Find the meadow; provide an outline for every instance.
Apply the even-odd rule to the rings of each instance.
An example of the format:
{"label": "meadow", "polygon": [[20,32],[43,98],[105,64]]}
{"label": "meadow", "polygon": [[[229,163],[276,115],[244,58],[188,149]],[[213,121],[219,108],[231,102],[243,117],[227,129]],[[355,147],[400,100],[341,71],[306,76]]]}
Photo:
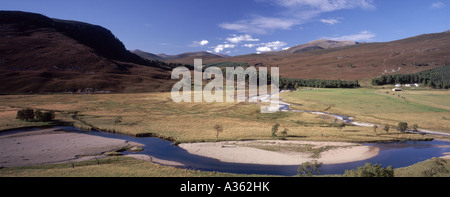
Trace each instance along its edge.
{"label": "meadow", "polygon": [[[450,112],[450,91],[421,89],[395,93],[387,89],[357,88],[359,89],[307,89],[284,93],[280,96],[291,104],[291,109],[322,111],[354,117],[358,121],[389,125],[392,127],[388,134],[379,127],[375,133],[373,128],[348,125],[340,130],[335,127],[335,119],[329,116],[300,112],[292,112],[260,113],[260,107],[265,103],[205,103],[176,103],[172,101],[170,93],[108,94],[52,94],[30,95],[0,95],[0,130],[68,123],[87,130],[94,129],[131,135],[142,135],[157,136],[182,143],[209,141],[216,141],[215,124],[223,125],[223,131],[219,136],[219,140],[274,139],[271,134],[272,126],[277,123],[281,124],[276,139],[280,139],[281,131],[287,129],[286,140],[325,141],[365,142],[409,140],[425,140],[431,137],[417,134],[402,133],[394,128],[400,120],[411,124],[418,124],[420,128],[437,130],[449,132]],[[232,174],[179,169],[123,157],[109,157],[100,160],[100,164],[95,161],[10,168],[0,170],[0,176],[152,176],[156,177],[167,176],[209,176],[243,176]],[[56,112],[56,122],[29,122],[16,119],[17,111],[24,108],[40,109],[45,111],[52,110]],[[413,167],[396,170],[399,176],[409,176],[417,167]],[[445,172],[442,176],[448,176]]]}
{"label": "meadow", "polygon": [[450,91],[446,90],[416,89],[407,89],[401,92],[393,92],[389,86],[383,89],[371,89],[367,88],[351,89],[305,89],[289,93],[283,95],[287,102],[303,104],[300,106],[292,106],[293,109],[320,111],[348,116],[355,117],[354,121],[367,122],[382,125],[388,125],[395,128],[399,122],[406,122],[410,127],[416,123],[420,128],[439,131],[450,132]]}
{"label": "meadow", "polygon": [[[286,140],[328,141],[365,142],[407,140],[422,140],[430,137],[414,134],[402,133],[393,128],[387,133],[379,127],[375,133],[373,128],[348,125],[341,130],[335,127],[335,119],[329,116],[320,115],[303,112],[290,112],[260,113],[260,108],[264,103],[235,102],[231,103],[176,103],[172,101],[170,93],[140,93],[138,94],[72,94],[24,95],[6,95],[0,96],[0,130],[22,127],[47,125],[52,123],[25,122],[15,119],[17,110],[24,108],[47,110],[55,110],[57,121],[69,123],[86,130],[93,129],[130,135],[145,136],[157,136],[181,143],[192,142],[216,141],[216,134],[215,125],[222,125],[224,131],[219,134],[219,140],[273,139],[271,128],[277,123],[281,124],[276,135],[281,136],[281,131],[287,129]],[[447,91],[434,91],[430,90],[395,93],[407,97],[407,101],[391,93],[385,94],[389,90],[361,88],[357,89],[323,89],[301,90],[293,92],[284,93],[280,96],[292,104],[291,109],[322,111],[355,117],[357,121],[389,125],[394,128],[400,120],[411,124],[418,124],[420,128],[433,129],[443,131],[450,131],[449,121],[450,117],[449,101],[450,95]]]}

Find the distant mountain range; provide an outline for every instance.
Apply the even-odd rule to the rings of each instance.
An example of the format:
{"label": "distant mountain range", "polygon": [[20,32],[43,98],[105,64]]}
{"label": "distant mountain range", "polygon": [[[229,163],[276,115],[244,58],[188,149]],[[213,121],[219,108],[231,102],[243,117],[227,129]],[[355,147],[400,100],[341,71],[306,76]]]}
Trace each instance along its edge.
{"label": "distant mountain range", "polygon": [[[330,79],[353,80],[370,79],[381,75],[390,74],[402,74],[415,73],[432,68],[450,64],[450,33],[448,31],[440,33],[425,34],[409,38],[387,42],[369,43],[362,43],[350,41],[317,40],[304,44],[298,45],[282,51],[275,51],[258,54],[252,54],[229,57],[203,57],[203,63],[208,64],[223,62],[232,62],[247,63],[250,65],[271,67],[276,66],[280,68],[280,73],[282,77],[307,79]],[[179,63],[192,63],[192,58],[182,58],[178,59],[172,59],[168,61]]]}
{"label": "distant mountain range", "polygon": [[440,33],[426,34],[389,42],[369,43],[361,43],[349,41],[318,40],[292,47],[283,51],[243,55],[232,57],[209,53],[204,51],[183,53],[178,55],[154,54],[138,50],[128,51],[120,40],[113,35],[109,30],[100,26],[81,22],[55,19],[38,14],[16,11],[0,11],[0,85],[0,93],[28,93],[61,92],[73,93],[86,92],[134,92],[169,91],[176,80],[170,80],[171,71],[174,67],[186,64],[192,64],[194,58],[202,58],[204,63],[210,65],[241,65],[279,67],[281,77],[309,79],[330,79],[353,80],[370,79],[381,75],[397,73],[401,74],[416,73],[424,70],[450,64],[450,31]]}
{"label": "distant mountain range", "polygon": [[132,53],[137,55],[145,59],[150,60],[161,60],[165,59],[165,54],[164,54],[161,56],[157,55],[147,52],[136,49],[131,51]]}
{"label": "distant mountain range", "polygon": [[[305,44],[298,45],[282,51],[277,51],[265,52],[265,54],[273,54],[294,53],[298,53],[316,50],[335,48],[354,45],[361,44],[360,42],[350,41],[338,41],[323,39],[320,40],[312,41]],[[204,58],[215,57],[219,58],[222,57],[231,57],[223,54],[215,54],[204,51],[194,52],[188,52],[176,55],[168,55],[163,53],[159,54],[154,54],[136,49],[131,52],[143,58],[150,60],[174,60],[188,58],[192,59],[195,58]]]}
{"label": "distant mountain range", "polygon": [[157,55],[147,52],[145,52],[137,49],[130,52],[140,56],[141,57],[150,60],[169,60],[176,59],[189,58],[193,59],[196,58],[215,57],[228,57],[230,56],[219,54],[213,54],[205,51],[193,52],[188,52],[176,55],[168,55],[163,53],[161,54],[155,54]]}

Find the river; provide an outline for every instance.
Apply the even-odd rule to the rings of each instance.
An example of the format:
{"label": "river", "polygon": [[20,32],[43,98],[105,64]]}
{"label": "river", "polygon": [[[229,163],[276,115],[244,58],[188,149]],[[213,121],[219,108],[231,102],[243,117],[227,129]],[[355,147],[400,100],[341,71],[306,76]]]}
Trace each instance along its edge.
{"label": "river", "polygon": [[[137,153],[125,152],[125,154],[143,154],[160,159],[177,162],[183,164],[183,168],[206,171],[213,171],[244,174],[255,174],[278,175],[292,176],[297,174],[298,165],[284,166],[286,165],[264,165],[246,164],[223,162],[215,159],[191,154],[185,150],[175,145],[171,142],[152,137],[135,137],[124,135],[108,133],[96,131],[86,132],[74,127],[64,127],[62,129],[74,132],[82,132],[92,135],[110,138],[121,139],[144,144],[143,151]],[[450,151],[450,142],[446,141],[434,140],[432,141],[411,141],[397,142],[375,143],[368,143],[364,145],[375,146],[380,150],[378,155],[369,159],[360,161],[340,164],[335,164],[323,165],[320,169],[322,174],[342,174],[348,169],[354,169],[365,164],[367,162],[374,164],[380,164],[385,167],[390,166],[395,168],[404,167],[435,157],[439,157],[443,156]]]}

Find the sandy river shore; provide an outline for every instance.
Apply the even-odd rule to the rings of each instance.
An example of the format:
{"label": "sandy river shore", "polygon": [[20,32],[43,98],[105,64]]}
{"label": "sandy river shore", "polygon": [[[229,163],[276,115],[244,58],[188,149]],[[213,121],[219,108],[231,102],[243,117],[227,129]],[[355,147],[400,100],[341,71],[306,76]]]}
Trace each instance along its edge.
{"label": "sandy river shore", "polygon": [[[238,141],[216,142],[192,143],[180,144],[179,146],[188,151],[189,153],[214,158],[226,162],[274,165],[297,165],[309,161],[316,160],[325,164],[336,164],[364,160],[376,156],[379,152],[378,148],[354,143],[336,142],[318,142],[302,141],[257,140],[253,141]],[[324,151],[314,156],[310,151],[305,151],[305,147],[309,147],[313,149],[324,147]],[[302,151],[297,150],[302,149]]]}
{"label": "sandy river shore", "polygon": [[142,146],[140,144],[123,140],[100,137],[86,134],[62,131],[56,128],[50,128],[33,131],[17,132],[17,133],[1,135],[0,138],[0,166],[5,167],[9,167],[35,165],[51,163],[58,163],[91,159],[100,156],[102,153],[119,149],[123,147],[132,146]]}

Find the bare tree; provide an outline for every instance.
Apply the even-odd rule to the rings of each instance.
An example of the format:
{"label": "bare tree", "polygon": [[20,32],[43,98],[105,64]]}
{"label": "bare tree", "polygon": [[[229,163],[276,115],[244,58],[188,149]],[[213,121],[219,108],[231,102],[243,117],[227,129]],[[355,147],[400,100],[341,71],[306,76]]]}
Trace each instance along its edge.
{"label": "bare tree", "polygon": [[116,117],[114,121],[114,125],[116,125],[122,122],[122,118],[123,117],[120,116]]}
{"label": "bare tree", "polygon": [[375,134],[376,135],[377,135],[377,131],[376,131],[378,127],[378,126],[374,124],[373,129],[373,130]]}
{"label": "bare tree", "polygon": [[285,130],[281,131],[282,137],[281,139],[285,140],[287,136],[289,129],[288,128],[284,128],[284,129]]}
{"label": "bare tree", "polygon": [[277,137],[277,134],[276,134],[278,131],[278,129],[280,125],[279,123],[275,123],[277,124],[273,125],[271,132],[272,130],[272,136],[273,138]]}
{"label": "bare tree", "polygon": [[389,125],[385,125],[383,129],[385,132],[386,130],[387,135],[389,132],[390,126]]}
{"label": "bare tree", "polygon": [[216,131],[216,141],[218,141],[219,135],[222,131],[223,133],[223,126],[219,124],[216,124],[214,127],[214,128]]}
{"label": "bare tree", "polygon": [[417,124],[414,124],[412,128],[414,130],[412,131],[418,132],[418,128],[419,128]]}
{"label": "bare tree", "polygon": [[341,130],[347,125],[343,122],[341,123],[337,123],[336,126],[339,130],[339,131],[343,131]]}

